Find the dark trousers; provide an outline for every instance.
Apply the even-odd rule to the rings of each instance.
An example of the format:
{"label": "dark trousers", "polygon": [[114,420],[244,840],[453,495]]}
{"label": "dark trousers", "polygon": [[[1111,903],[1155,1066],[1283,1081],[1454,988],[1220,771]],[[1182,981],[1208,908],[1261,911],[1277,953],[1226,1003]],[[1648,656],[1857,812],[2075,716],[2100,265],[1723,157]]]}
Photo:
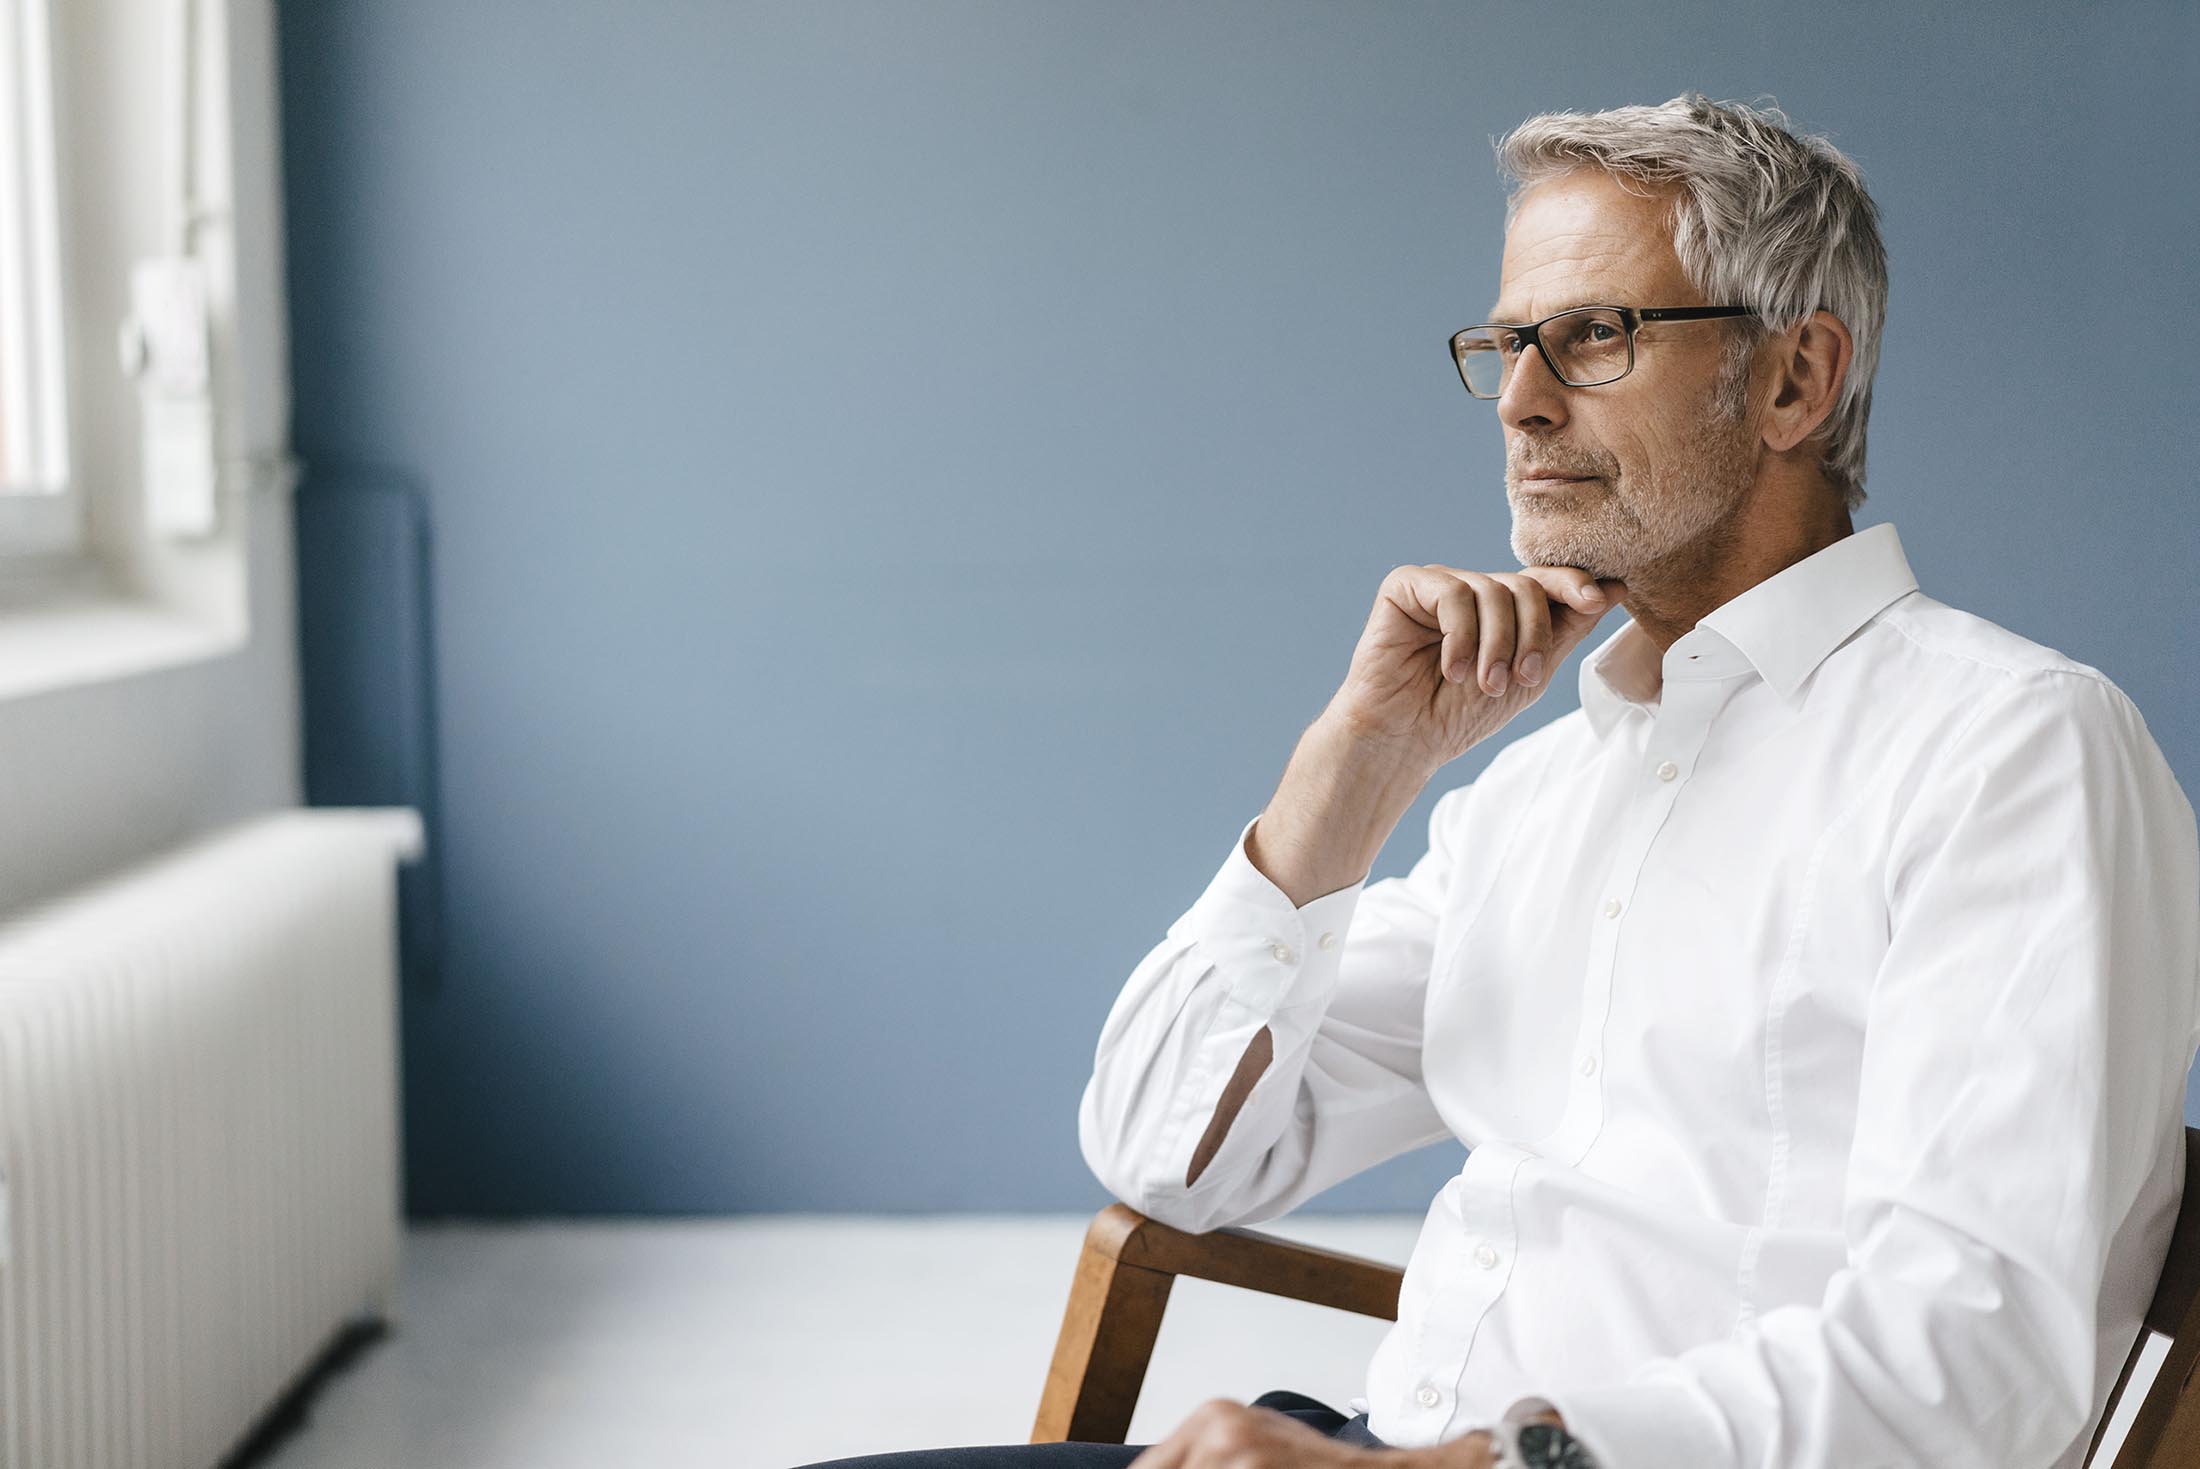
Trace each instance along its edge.
{"label": "dark trousers", "polygon": [[[1122,1469],[1150,1445],[1063,1442],[923,1449],[825,1461],[802,1469]],[[1372,1448],[1391,1448],[1368,1431],[1366,1413],[1349,1417],[1312,1398],[1286,1389],[1264,1393],[1250,1406],[1271,1410],[1304,1423],[1337,1442]]]}

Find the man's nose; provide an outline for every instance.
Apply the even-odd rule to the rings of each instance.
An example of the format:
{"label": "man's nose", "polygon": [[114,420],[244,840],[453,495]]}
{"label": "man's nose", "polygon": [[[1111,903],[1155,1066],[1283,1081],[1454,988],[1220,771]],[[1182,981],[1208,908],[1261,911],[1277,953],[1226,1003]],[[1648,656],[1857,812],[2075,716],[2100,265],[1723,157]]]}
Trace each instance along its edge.
{"label": "man's nose", "polygon": [[1565,385],[1556,378],[1538,344],[1521,352],[1500,394],[1498,407],[1502,422],[1515,427],[1535,425],[1557,426],[1566,419]]}

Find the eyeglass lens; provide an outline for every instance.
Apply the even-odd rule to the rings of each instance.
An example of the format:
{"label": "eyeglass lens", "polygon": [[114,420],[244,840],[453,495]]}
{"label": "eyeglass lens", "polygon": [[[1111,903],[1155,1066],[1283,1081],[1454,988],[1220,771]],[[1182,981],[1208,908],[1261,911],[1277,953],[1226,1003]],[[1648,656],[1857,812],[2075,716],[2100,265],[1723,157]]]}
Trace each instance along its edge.
{"label": "eyeglass lens", "polygon": [[[1624,376],[1631,363],[1627,327],[1618,312],[1604,308],[1586,308],[1552,317],[1541,326],[1538,338],[1554,371],[1569,386],[1592,386]],[[1464,384],[1476,396],[1495,397],[1502,392],[1523,352],[1528,349],[1526,334],[1515,327],[1483,326],[1460,334],[1453,346]]]}

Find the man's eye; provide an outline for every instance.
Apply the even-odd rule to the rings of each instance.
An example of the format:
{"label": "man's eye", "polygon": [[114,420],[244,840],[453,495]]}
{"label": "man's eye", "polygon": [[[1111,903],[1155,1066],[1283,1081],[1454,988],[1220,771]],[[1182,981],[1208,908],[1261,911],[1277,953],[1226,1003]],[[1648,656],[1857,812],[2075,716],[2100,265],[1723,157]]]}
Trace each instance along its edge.
{"label": "man's eye", "polygon": [[1620,332],[1608,322],[1591,322],[1584,330],[1584,336],[1589,340],[1599,342],[1607,342],[1618,339]]}
{"label": "man's eye", "polygon": [[1499,349],[1504,355],[1515,355],[1521,350],[1522,340],[1518,333],[1498,333],[1497,338]]}

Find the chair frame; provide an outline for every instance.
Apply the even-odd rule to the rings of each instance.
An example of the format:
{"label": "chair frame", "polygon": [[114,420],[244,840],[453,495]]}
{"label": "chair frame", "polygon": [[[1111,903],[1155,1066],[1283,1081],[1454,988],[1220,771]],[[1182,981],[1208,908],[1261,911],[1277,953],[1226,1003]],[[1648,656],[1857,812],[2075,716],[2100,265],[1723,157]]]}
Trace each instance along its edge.
{"label": "chair frame", "polygon": [[[1404,1272],[1395,1266],[1238,1227],[1187,1234],[1116,1202],[1096,1214],[1086,1234],[1030,1442],[1125,1442],[1175,1279],[1190,1277],[1394,1321]],[[2094,1431],[2084,1463],[2092,1463],[2151,1333],[2169,1337],[2170,1347],[2140,1403],[2111,1469],[2200,1469],[2200,1319],[2200,1130],[2187,1126],[2184,1198],[2152,1300]]]}

